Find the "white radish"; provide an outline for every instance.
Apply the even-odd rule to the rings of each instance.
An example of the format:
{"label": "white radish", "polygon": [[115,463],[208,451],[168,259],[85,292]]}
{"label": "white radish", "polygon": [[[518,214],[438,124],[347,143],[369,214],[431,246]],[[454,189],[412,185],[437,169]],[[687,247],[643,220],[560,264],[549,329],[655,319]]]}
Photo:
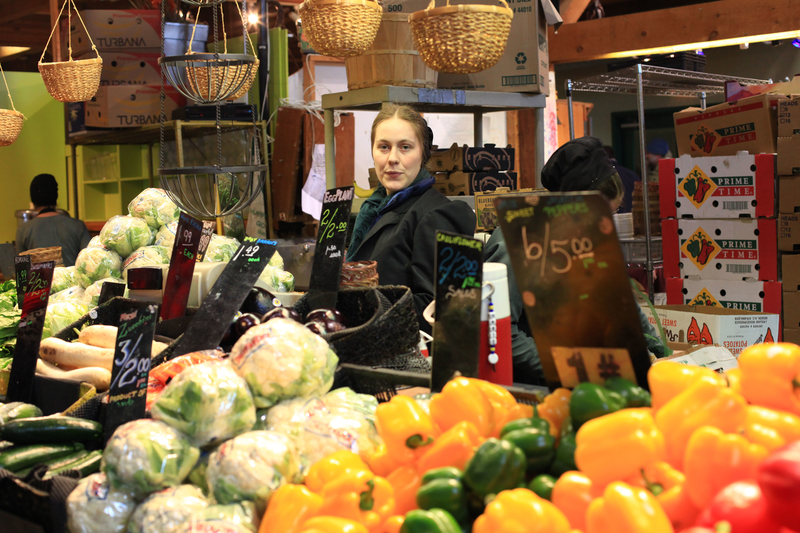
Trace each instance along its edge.
{"label": "white radish", "polygon": [[50,337],[41,341],[40,345],[39,354],[42,359],[53,364],[79,368],[92,367],[100,367],[111,371],[113,364],[114,350],[101,348],[81,343],[70,343],[54,337]]}
{"label": "white radish", "polygon": [[111,372],[104,368],[96,367],[89,367],[66,371],[48,362],[38,358],[36,368],[36,372],[41,375],[53,378],[79,381],[88,383],[94,386],[98,393],[109,389],[111,378]]}
{"label": "white radish", "polygon": [[[83,343],[89,345],[113,350],[116,346],[116,340],[118,328],[114,326],[98,325],[91,325],[80,331],[78,340]],[[165,349],[169,345],[156,341],[152,341],[151,357],[155,356]]]}

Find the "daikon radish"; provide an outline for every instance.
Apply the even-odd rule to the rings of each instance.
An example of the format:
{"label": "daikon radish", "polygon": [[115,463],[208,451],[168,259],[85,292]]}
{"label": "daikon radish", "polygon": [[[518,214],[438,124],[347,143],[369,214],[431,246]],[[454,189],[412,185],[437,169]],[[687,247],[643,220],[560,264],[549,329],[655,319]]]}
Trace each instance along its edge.
{"label": "daikon radish", "polygon": [[[91,325],[79,332],[79,341],[88,345],[115,350],[117,333],[118,328],[114,326],[98,325]],[[154,340],[152,344],[151,357],[153,357],[165,349],[168,345]]]}
{"label": "daikon radish", "polygon": [[70,343],[54,337],[50,337],[41,341],[39,352],[40,357],[44,360],[54,364],[80,368],[91,367],[100,367],[111,371],[113,362],[114,350],[101,348],[81,343]]}
{"label": "daikon radish", "polygon": [[89,367],[66,371],[48,362],[38,358],[36,368],[36,372],[41,375],[52,378],[74,380],[88,383],[94,386],[99,393],[109,389],[111,378],[111,372],[105,368],[95,367]]}

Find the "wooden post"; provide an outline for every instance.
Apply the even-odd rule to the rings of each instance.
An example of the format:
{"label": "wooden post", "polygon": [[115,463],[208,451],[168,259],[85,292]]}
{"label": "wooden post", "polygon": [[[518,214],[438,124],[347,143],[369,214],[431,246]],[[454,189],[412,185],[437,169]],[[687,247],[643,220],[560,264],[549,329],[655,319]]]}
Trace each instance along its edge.
{"label": "wooden post", "polygon": [[[50,12],[51,26],[56,26],[52,38],[51,44],[52,48],[51,48],[53,56],[52,59],[53,62],[58,62],[62,60],[61,51],[61,35],[59,21],[60,4],[58,0],[49,0],[49,8]],[[66,29],[69,33],[69,28]]]}

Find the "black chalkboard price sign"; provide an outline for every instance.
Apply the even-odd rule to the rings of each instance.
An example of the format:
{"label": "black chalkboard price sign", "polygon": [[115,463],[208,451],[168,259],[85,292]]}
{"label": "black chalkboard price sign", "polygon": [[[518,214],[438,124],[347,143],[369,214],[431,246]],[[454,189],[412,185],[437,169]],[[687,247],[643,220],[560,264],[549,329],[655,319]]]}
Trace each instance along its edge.
{"label": "black chalkboard price sign", "polygon": [[554,355],[567,354],[573,369],[579,357],[577,379],[591,381],[590,376],[608,374],[610,368],[617,372],[621,367],[618,361],[624,358],[620,351],[606,351],[596,357],[598,368],[584,368],[595,357],[583,357],[577,348],[617,348],[627,350],[639,385],[647,387],[646,375],[650,365],[650,360],[608,202],[597,192],[578,193],[544,194],[506,197],[495,200],[500,226],[505,239],[517,283],[549,387],[559,386],[561,381]]}
{"label": "black chalkboard price sign", "polygon": [[16,275],[14,265],[14,260],[16,255],[16,251],[14,245],[10,243],[0,244],[0,271],[2,271],[3,275],[6,280],[14,278]]}
{"label": "black chalkboard price sign", "polygon": [[198,250],[203,231],[203,223],[187,214],[182,212],[179,218],[171,260],[164,289],[164,295],[161,310],[161,320],[167,320],[184,316],[186,311]]}
{"label": "black chalkboard price sign", "polygon": [[309,286],[308,301],[311,309],[328,308],[335,308],[340,281],[342,266],[345,254],[347,228],[354,196],[354,186],[330,189],[325,192],[323,203]]}
{"label": "black chalkboard price sign", "polygon": [[14,266],[16,281],[16,286],[18,307],[21,309],[23,305],[26,287],[27,285],[29,272],[32,264],[30,255],[22,255],[14,257]]}
{"label": "black chalkboard price sign", "polygon": [[108,404],[104,426],[104,437],[107,441],[119,425],[145,417],[148,379],[151,366],[151,350],[158,314],[158,306],[153,304],[121,314],[117,334],[111,381],[108,396]]}
{"label": "black chalkboard price sign", "polygon": [[107,281],[101,285],[101,289],[98,301],[98,305],[102,305],[109,300],[115,297],[123,297],[125,293],[126,284]]}
{"label": "black chalkboard price sign", "polygon": [[435,253],[435,323],[433,329],[433,361],[431,390],[439,392],[456,371],[467,377],[478,377],[478,360],[479,356],[483,253],[484,242],[467,236],[441,231],[436,234]]}
{"label": "black chalkboard price sign", "polygon": [[218,347],[235,314],[242,304],[253,287],[274,253],[277,246],[276,241],[246,237],[207,295],[171,354],[171,358],[190,352]]}
{"label": "black chalkboard price sign", "polygon": [[22,310],[7,391],[8,401],[30,402],[32,397],[35,371],[52,280],[55,263],[51,261],[32,265],[27,272],[27,282],[25,286],[24,302],[21,307]]}
{"label": "black chalkboard price sign", "polygon": [[212,237],[216,224],[214,220],[205,220],[202,222],[203,226],[202,233],[197,253],[197,262],[201,262],[203,261]]}

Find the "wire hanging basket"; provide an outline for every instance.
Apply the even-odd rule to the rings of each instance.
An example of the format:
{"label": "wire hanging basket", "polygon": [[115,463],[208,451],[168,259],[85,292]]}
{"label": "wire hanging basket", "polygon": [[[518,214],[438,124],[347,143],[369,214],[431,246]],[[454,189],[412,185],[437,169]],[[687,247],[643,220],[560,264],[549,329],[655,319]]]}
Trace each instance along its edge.
{"label": "wire hanging basket", "polygon": [[503,54],[506,47],[514,12],[508,7],[506,0],[499,0],[503,7],[482,5],[451,5],[449,0],[446,6],[435,8],[435,0],[431,0],[427,9],[412,13],[409,17],[409,21],[415,45],[424,63],[429,67],[439,72],[465,74],[478,72],[494,66]]}
{"label": "wire hanging basket", "polygon": [[[97,93],[100,83],[103,62],[75,5],[73,0],[65,0],[38,64],[38,68],[48,91],[52,97],[61,102],[80,102],[90,100]],[[44,62],[44,57],[65,7],[67,7],[69,25],[71,25],[71,8],[75,7],[76,14],[88,36],[93,50],[97,57],[89,59],[75,60],[72,57],[71,32],[68,43],[69,57],[67,61]]]}
{"label": "wire hanging basket", "polygon": [[10,92],[1,63],[0,70],[7,92],[12,109],[0,109],[0,146],[8,146],[15,142],[22,129],[24,117],[23,114],[16,110]]}
{"label": "wire hanging basket", "polygon": [[307,35],[309,44],[314,51],[320,54],[337,57],[349,57],[359,55],[369,49],[375,38],[380,25],[383,8],[378,2],[371,0],[304,0],[299,9],[304,35]]}

